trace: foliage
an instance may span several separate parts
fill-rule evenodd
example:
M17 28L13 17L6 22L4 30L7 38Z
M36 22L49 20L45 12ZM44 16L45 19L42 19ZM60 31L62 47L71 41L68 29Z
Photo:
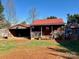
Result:
M10 26L10 22L9 21L5 19L4 15L0 16L2 17L2 20L0 20L0 29L9 27Z
M19 24L26 24L26 21L24 21Z
M4 23L6 22L0 24L0 29L4 28L8 28L10 25L10 23L8 22Z
M3 13L4 9L2 3L1 5L1 0L0 2L0 20L3 20L4 17L2 13Z
M54 16L51 16L47 17L47 19L56 19L58 18Z
M67 19L68 17L67 23L71 23L75 22L79 23L79 14L75 14L73 15L67 14Z
M1 0L0 3L0 13L1 15L4 9L2 3L1 5Z
M5 19L4 15L3 14L4 8L2 4L1 5L1 0L0 1L0 29L7 27L9 27L10 23L6 20Z

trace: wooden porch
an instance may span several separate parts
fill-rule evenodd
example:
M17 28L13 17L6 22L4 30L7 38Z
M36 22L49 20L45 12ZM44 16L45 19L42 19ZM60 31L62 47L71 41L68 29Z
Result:
M63 25L44 25L42 26L32 26L30 27L30 31L31 39L39 39L37 40L43 39L47 39L45 40L50 39L52 38L53 40L53 35L52 35L54 30L56 30Z

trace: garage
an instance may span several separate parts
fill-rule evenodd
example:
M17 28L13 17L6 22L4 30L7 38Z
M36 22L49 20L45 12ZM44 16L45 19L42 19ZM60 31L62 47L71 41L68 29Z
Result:
M9 29L9 30L14 37L23 37L30 38L30 26L25 24L19 24L17 25L11 26Z

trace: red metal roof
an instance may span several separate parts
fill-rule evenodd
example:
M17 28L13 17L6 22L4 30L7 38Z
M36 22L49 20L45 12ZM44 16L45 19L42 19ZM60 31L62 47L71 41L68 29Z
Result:
M42 20L37 20L33 21L32 25L60 25L64 24L64 23L63 19L46 19Z

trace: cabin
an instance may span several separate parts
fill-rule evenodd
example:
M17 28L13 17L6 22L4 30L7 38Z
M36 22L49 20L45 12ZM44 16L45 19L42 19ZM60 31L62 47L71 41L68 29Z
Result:
M43 39L41 38L48 39L51 37L51 32L55 31L56 30L60 27L64 25L64 23L63 19L43 19L41 20L34 20L31 25L30 30L31 39L33 39L37 38L38 39L40 38Z
M64 25L64 23L63 19L57 19L59 18L55 19L47 19L35 20L31 23L33 24L27 25L29 24L18 24L10 27L9 30L12 34L13 36L18 37L24 37L32 39L39 39L46 38L50 38L51 34L52 31L53 33L53 31L58 29L60 27Z

